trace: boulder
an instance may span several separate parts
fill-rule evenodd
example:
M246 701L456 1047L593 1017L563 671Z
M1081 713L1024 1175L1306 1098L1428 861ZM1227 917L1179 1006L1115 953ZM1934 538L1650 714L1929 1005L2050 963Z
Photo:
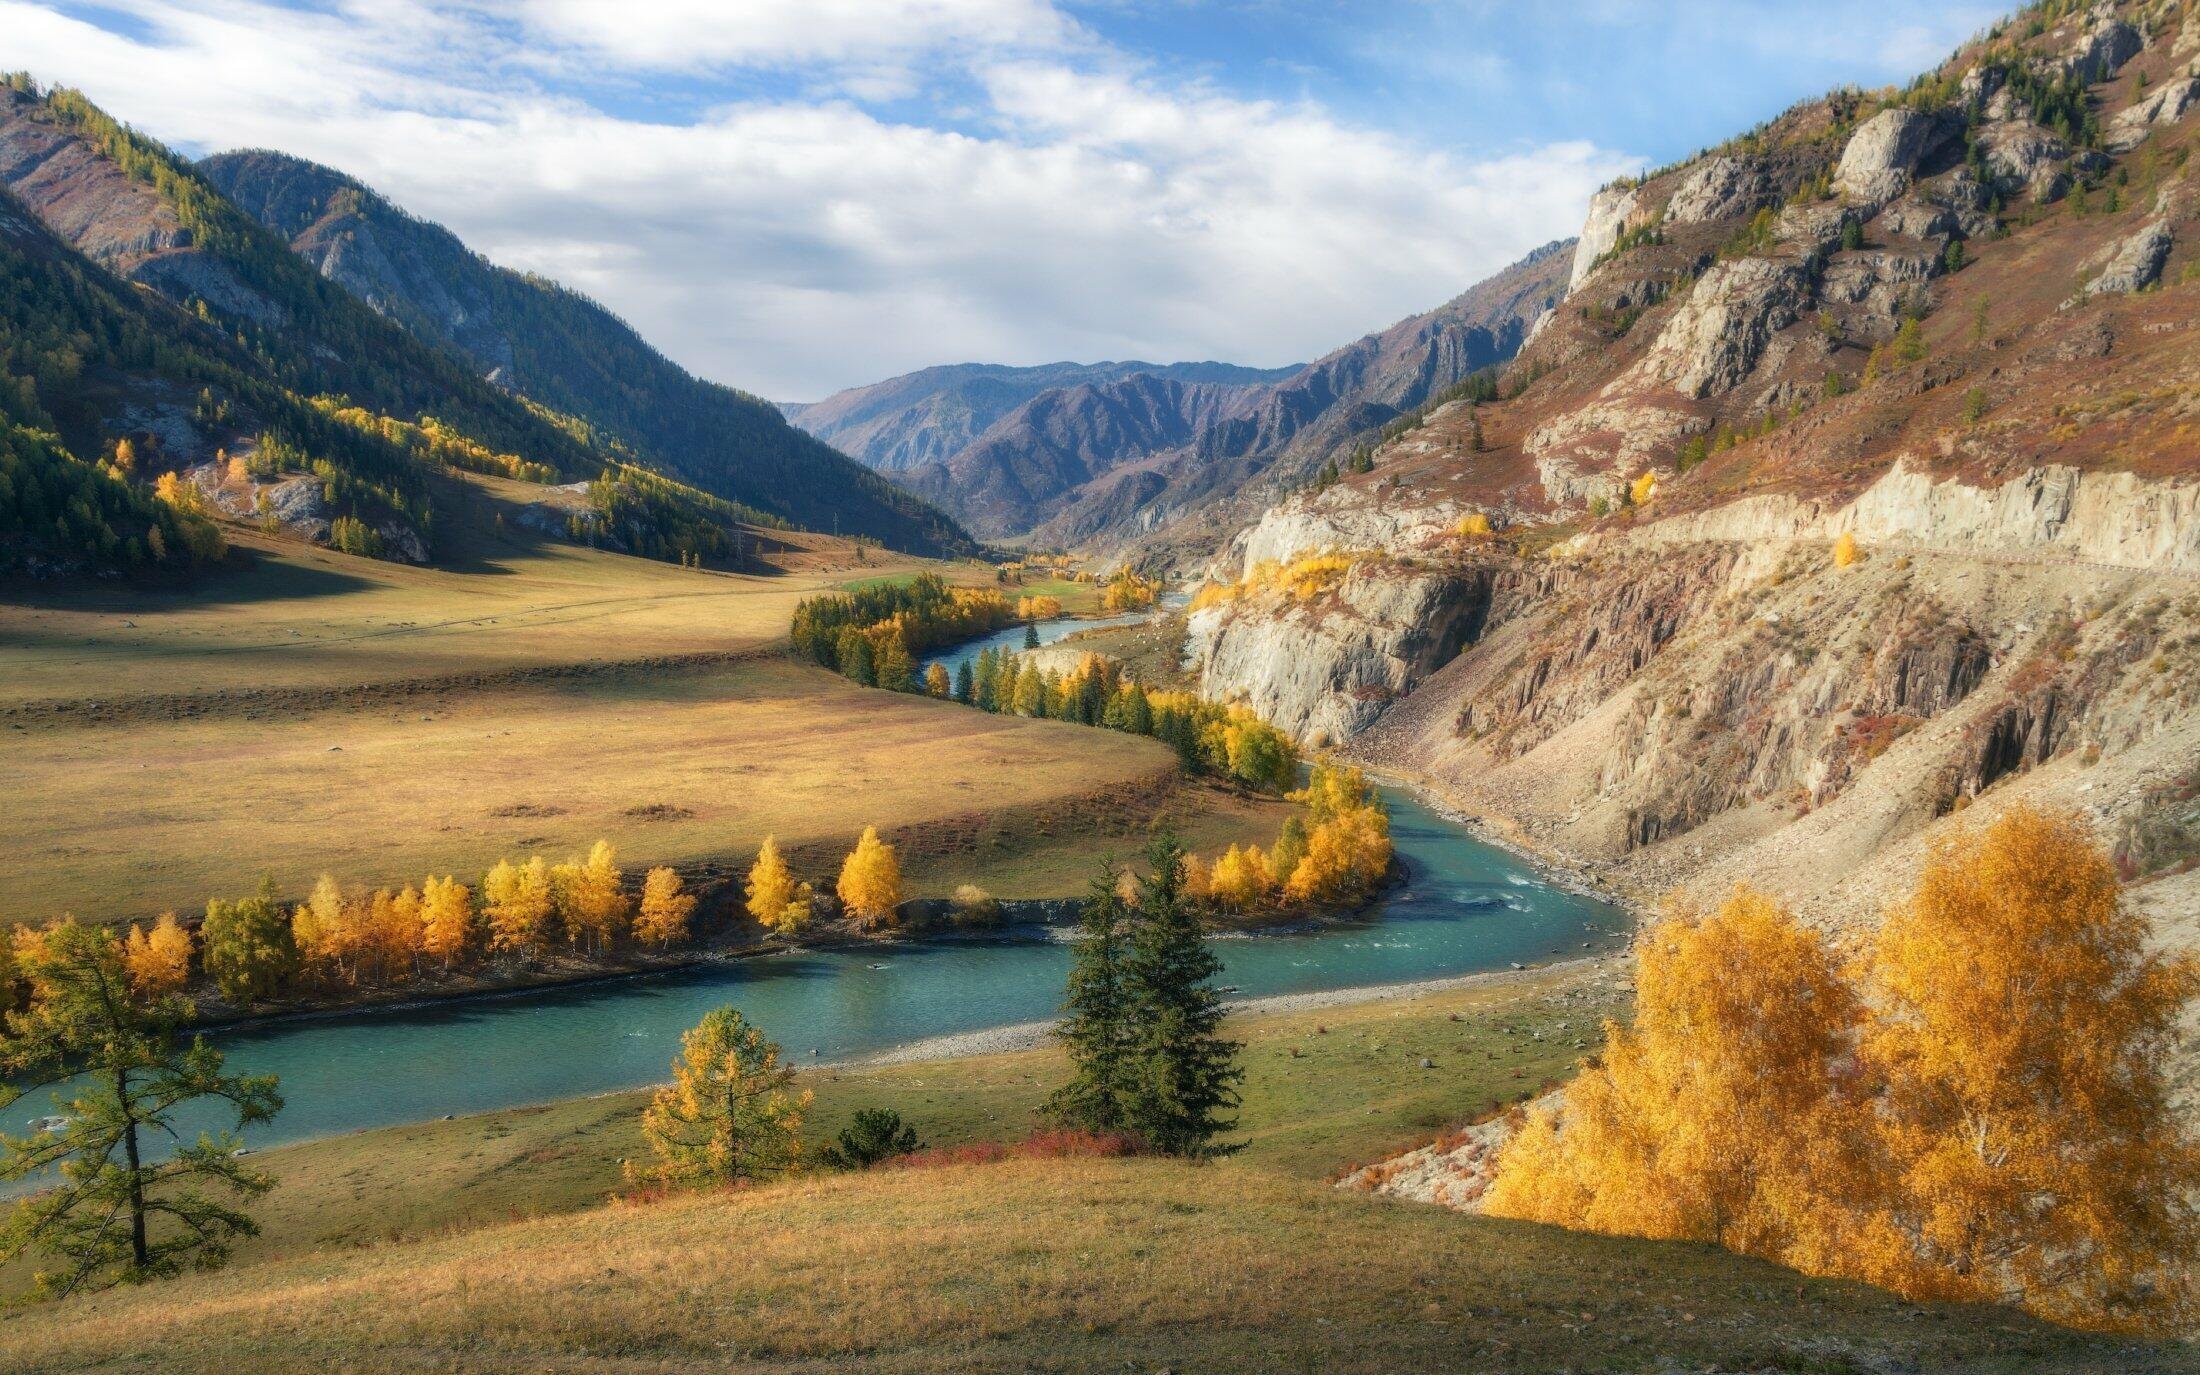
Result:
M2136 148L2148 137L2153 127L2178 121L2200 98L2200 78L2187 77L2165 84L2112 119L2105 133L2105 144L2112 152L2123 153Z
M1852 135L1836 167L1834 187L1852 202L1877 208L1907 190L1920 164L1959 135L1961 124L1943 113L1897 108L1885 110L1866 121Z
M1666 217L1675 224L1692 224L1745 216L1772 202L1777 194L1770 177L1759 163L1720 154L1704 159L1690 172L1667 203Z
M1567 290L1570 294L1588 275L1595 262L1615 245L1637 203L1637 190L1632 187L1607 187L1593 195L1585 224L1577 244Z

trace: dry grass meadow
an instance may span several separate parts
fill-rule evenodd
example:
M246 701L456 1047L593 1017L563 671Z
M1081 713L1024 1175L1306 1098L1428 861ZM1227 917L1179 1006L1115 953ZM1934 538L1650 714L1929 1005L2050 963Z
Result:
M2188 1349L2108 1343L2053 1329L2009 1310L1910 1305L1859 1285L1811 1280L1709 1248L1593 1237L1336 1191L1324 1182L1341 1165L1379 1155L1568 1068L1551 1023L1618 1009L1624 981L1606 971L1529 974L1403 1001L1233 1018L1248 1047L1244 1153L1211 1167L1146 1160L1044 1160L829 1176L642 1205L602 1203L636 1142L634 1094L380 1131L269 1152L262 1162L284 1181L260 1210L270 1230L227 1272L0 1316L0 1357L15 1372L624 1371L1152 1371L1642 1370L2129 1372L2197 1369ZM1061 1068L1051 1051L812 1073L819 1133L873 1103L897 1107L936 1145L1019 1135Z

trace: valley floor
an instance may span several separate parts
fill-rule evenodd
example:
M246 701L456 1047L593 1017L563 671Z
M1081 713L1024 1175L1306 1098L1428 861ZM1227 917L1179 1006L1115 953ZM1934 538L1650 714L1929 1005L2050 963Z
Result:
M1333 1189L1329 1177L1567 1073L1582 1032L1626 1006L1625 971L1610 964L1501 976L1400 1000L1236 1016L1228 1026L1248 1043L1243 1153L1210 1167L1146 1160L1028 1160L830 1176L646 1205L603 1203L638 1144L636 1094L360 1134L268 1153L260 1162L283 1181L260 1210L268 1229L228 1272L0 1316L0 1359L20 1371L579 1370L907 1371L1156 1369L1309 1371L1657 1369L1661 1361L1724 1369L2122 1372L2200 1370L2189 1349L2106 1342L2056 1330L2009 1311L1906 1304L1858 1285L1810 1280L1708 1248L1612 1239L1477 1219ZM814 1134L830 1133L862 1106L894 1106L935 1146L1020 1136L1063 1069L1052 1049L815 1072Z

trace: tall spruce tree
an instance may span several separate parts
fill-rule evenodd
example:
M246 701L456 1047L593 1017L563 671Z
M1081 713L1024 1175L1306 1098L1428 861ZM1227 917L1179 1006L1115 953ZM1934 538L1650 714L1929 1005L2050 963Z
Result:
M1073 1067L1072 1078L1048 1101L1047 1114L1066 1125L1092 1131L1120 1131L1127 1127L1129 1020L1123 969L1126 914L1111 864L1103 860L1082 908L1082 936L1067 983L1065 1017L1056 1034L1067 1048Z
M223 1073L223 1056L200 1038L180 1046L174 1028L192 1014L189 1002L171 994L150 995L132 986L120 944L110 932L68 920L21 944L21 974L29 986L27 1007L7 1014L0 1044L0 1110L43 1087L69 1093L51 1129L0 1138L0 1181L35 1180L46 1186L19 1201L0 1231L0 1264L36 1249L55 1262L32 1275L37 1291L52 1296L219 1266L235 1238L258 1232L248 1215L207 1193L208 1185L245 1199L264 1193L272 1182L239 1159L240 1141L230 1132L182 1141L171 1121L177 1109L197 1099L225 1099L238 1127L270 1120L282 1105L273 1076L239 1077ZM163 1159L146 1158L157 1143L177 1143Z
M1147 848L1148 874L1139 881L1136 919L1123 958L1123 989L1129 1006L1131 1055L1128 1125L1156 1149L1171 1155L1205 1158L1232 1152L1237 1145L1216 1140L1235 1126L1242 1070L1235 1060L1241 1045L1216 1035L1223 1014L1220 996L1208 982L1222 965L1205 940L1199 904L1182 890L1185 851L1172 832L1164 832Z

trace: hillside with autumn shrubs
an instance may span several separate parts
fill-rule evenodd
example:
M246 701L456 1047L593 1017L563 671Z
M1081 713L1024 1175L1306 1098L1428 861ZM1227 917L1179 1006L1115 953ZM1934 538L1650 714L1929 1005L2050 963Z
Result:
M1612 1234L1715 1243L1808 1273L1861 1279L1918 1300L2016 1303L2056 1322L2105 1331L2188 1332L2200 1316L2200 1137L2171 1108L2166 1065L2183 1014L2200 994L2200 959L2160 951L2147 922L2124 900L2112 863L2074 819L2018 808L1987 828L1944 842L1911 895L1874 933L1836 945L1758 892L1740 890L1712 912L1673 912L1641 935L1635 1025L1607 1027L1605 1051L1546 1105L1534 1109L1499 1156L1482 1205L1486 1213Z

